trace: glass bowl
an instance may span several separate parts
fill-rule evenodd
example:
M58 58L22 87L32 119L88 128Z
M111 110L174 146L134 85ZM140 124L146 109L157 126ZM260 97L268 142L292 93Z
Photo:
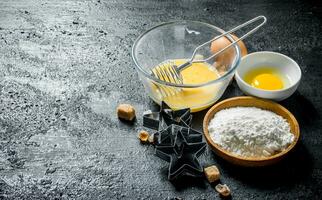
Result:
M197 46L206 42L223 33L223 30L215 26L206 23L194 21L175 21L161 24L152 28L140 35L133 45L132 52L132 57L135 64L138 75L143 84L148 95L158 104L164 101L174 110L185 108L189 108L194 112L202 110L210 106L220 98L229 84L240 61L240 51L239 46L235 45L229 49L229 56L220 56L220 59L214 59L209 61L208 65L212 67L218 75L216 79L200 84L177 84L161 80L152 75L152 69L159 64L167 60L185 59L189 59ZM213 53L210 45L201 49L201 55L205 57L209 56ZM179 91L176 95L168 96L162 95L162 90ZM227 35L226 38L233 42L231 35Z

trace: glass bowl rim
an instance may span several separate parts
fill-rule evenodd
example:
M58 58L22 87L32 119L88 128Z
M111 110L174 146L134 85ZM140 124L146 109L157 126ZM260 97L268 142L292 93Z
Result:
M195 23L204 25L214 29L220 33L226 32L222 29L208 23L198 21L188 20L176 20L174 21L164 22L152 27L141 34L139 36L134 42L133 46L132 47L132 53L131 51L133 61L134 61L136 68L147 78L159 84L173 87L186 88L195 88L210 85L219 82L224 79L233 72L234 72L238 65L239 65L241 58L240 53L241 55L240 49L238 45L233 45L237 53L237 55L235 55L233 63L232 62L233 67L226 72L225 74L214 80L205 83L199 84L178 84L164 81L159 79L155 77L150 74L140 66L135 55L136 48L138 43L145 35L154 30L160 27L174 24L191 23ZM234 40L230 33L226 35L231 42L235 41Z

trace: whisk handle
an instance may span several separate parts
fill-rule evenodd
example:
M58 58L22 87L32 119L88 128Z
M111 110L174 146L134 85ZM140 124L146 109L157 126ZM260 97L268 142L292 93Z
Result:
M190 61L191 62L206 62L213 58L219 54L226 50L237 43L238 42L244 39L256 31L262 26L266 23L267 20L265 16L258 16L254 18L240 25L239 25L232 29L218 36L213 39L208 41L203 44L202 44L195 49L192 57ZM233 42L229 45L207 58L206 59L193 61L197 51L205 45L207 45L216 40L227 35L255 22L260 21L258 20L262 20L264 21L257 26L249 31L241 37Z
M242 24L241 24L230 30L221 34L222 35L217 36L214 38L200 45L196 48L195 49L190 60L183 64L179 66L178 66L177 70L181 71L182 70L189 66L193 63L197 63L206 62L210 60L216 56L229 48L234 45L238 42L244 39L255 32L262 26L266 23L267 19L265 16L258 16L254 18ZM195 60L194 58L198 50L204 46L207 45L216 40L227 35L255 22L260 21L258 20L263 20L259 25L249 31L241 37L236 40L219 51L212 55L208 57L209 58Z

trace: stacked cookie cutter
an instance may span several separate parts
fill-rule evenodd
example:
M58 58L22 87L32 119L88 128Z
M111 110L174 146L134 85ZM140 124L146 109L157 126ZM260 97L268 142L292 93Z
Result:
M202 138L202 133L191 128L192 116L189 108L174 111L164 102L162 102L160 111L156 112L148 111L143 114L143 126L157 131L154 135L155 154L162 159L169 162L168 177L169 180L175 180L182 176L186 176L201 177L203 174L203 168L200 164L198 158L206 149L206 144Z

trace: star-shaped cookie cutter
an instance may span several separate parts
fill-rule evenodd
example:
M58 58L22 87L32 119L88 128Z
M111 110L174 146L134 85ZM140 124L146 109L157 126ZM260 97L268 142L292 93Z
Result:
M174 146L175 142L177 142L178 137L184 138L184 140L188 143L193 143L202 142L202 133L199 132L191 128L181 126L173 124L171 124L171 125L164 129L155 133L154 135L155 141L155 145L158 146ZM177 135L180 134L179 136Z
M172 132L167 132L169 136L163 137L162 134L159 138L160 142L156 147L156 151L155 152L157 156L166 161L169 162L168 177L169 180L174 180L184 175L196 177L199 177L203 175L203 169L198 160L198 158L204 151L206 147L206 143L202 141L202 137L201 133L186 127L181 127L177 125L170 125L166 130Z
M168 127L169 125L174 124L186 127L190 127L192 120L192 116L189 108L182 109L174 111L164 102L162 100L160 111L156 112L153 112L150 110L144 113L143 118L143 126L156 130L160 131Z

